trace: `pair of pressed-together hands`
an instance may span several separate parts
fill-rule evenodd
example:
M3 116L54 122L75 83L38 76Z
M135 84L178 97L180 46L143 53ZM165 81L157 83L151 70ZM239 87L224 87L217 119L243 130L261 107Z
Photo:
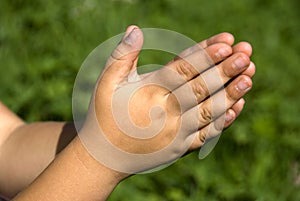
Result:
M242 110L245 102L243 97L252 87L251 77L255 74L255 64L249 60L253 50L248 42L241 42L234 45L234 37L228 33L221 33L199 43L183 51L171 61L159 70L150 73L139 75L136 72L139 54L143 44L143 32L136 26L129 26L122 40L111 54L102 73L97 81L85 121L78 134L70 144L66 143L65 148L52 162L32 184L14 199L19 200L104 200L119 182L131 174L147 170L172 162L186 153L198 149L209 140L220 134L221 130L231 125ZM15 131L15 136L23 130L24 136L31 132L38 132L43 133L43 129L54 133L63 126L55 124L49 124L45 126L28 126L29 130L23 125ZM18 140L11 139L8 143L15 144ZM51 160L44 157L44 161Z
M87 120L79 134L83 143L89 152L99 161L111 168L121 172L134 173L145 170L174 161L185 153L199 148L206 142L219 134L224 127L228 127L240 113L244 104L243 96L248 92L252 85L251 78L255 72L255 66L250 60L252 50L250 45L244 41L232 47L234 40L232 34L224 33L215 36L183 51L165 66L158 70L147 74L138 75L136 71L139 53L143 44L143 33L137 26L129 26L121 42L112 53L106 64L105 68L98 80L90 106ZM110 153L108 156L102 153Z

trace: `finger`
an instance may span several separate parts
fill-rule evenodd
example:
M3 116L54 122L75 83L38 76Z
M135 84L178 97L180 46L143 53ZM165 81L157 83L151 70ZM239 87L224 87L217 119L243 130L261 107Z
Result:
M207 125L203 128L197 131L193 134L195 137L193 142L190 148L190 151L196 150L205 144L205 142L217 136L221 133L223 129L229 127L235 120L238 117L242 110L245 102L244 99L241 99L235 103L231 108L226 111L226 114L224 114L220 117L218 118L214 121ZM221 124L221 126L219 125L217 124Z
M229 56L232 52L232 48L228 45L224 43L218 43L212 45L208 47L204 50L200 50L194 53L176 61L168 66L170 68L174 70L180 75L187 81L191 80L193 78L200 73L206 70L213 65L220 62L221 61Z
M213 122L212 122L199 130L192 134L194 136L194 140L190 148L192 150L198 149L199 148L205 144L206 142L214 137L218 136L222 131L216 126L218 121L223 123L224 125L224 118L225 114L224 114ZM226 114L230 115L234 115L230 109Z
M250 43L246 42L241 42L233 46L233 51L234 53L241 52L245 53L246 54L250 57L252 54L252 47ZM241 73L250 77L253 77L255 73L256 69L255 70L255 65L252 61L251 63L247 69L243 72Z
M203 48L205 48L213 44L218 43L225 43L231 46L234 42L234 37L231 33L223 32L224 33L220 33L213 36L208 39L201 42L200 43L199 45Z
M242 97L250 90L252 86L252 82L249 77L244 75L240 75L234 80L224 89L218 92L198 105L185 112L182 116L183 118L190 117L189 121L194 122L198 122L199 128L204 127L227 111L238 100ZM198 115L193 114L198 111ZM197 129L195 128L188 128L191 129ZM196 117L198 119L192 119Z
M199 128L200 128L206 125L216 118L222 115L227 110L232 107L233 104L235 103L241 98L251 89L252 85L252 81L249 77L244 75L240 75L228 85L225 89L218 92L203 102L198 106L199 110ZM225 95L224 97L224 93L225 91Z
M233 51L234 53L241 52L245 53L246 54L250 57L252 54L252 47L250 43L246 42L241 42L237 43L237 44L233 46Z
M205 40L183 51L172 60L171 62L175 61L181 58L186 57L191 54L201 49L205 49L209 46L214 45L212 44L223 43L227 44L230 46L233 44L234 40L234 38L232 34L224 32L213 36L208 39Z
M198 130L191 135L192 137L193 135L194 139L191 146L189 150L192 151L198 149L202 146L208 141L213 138L220 135L221 131L222 133L222 128L220 128L216 125L220 124L224 125L225 114L222 115L222 116L218 118L214 121L204 127L199 130ZM226 115L234 116L234 114L231 109L226 112Z
M114 84L118 84L126 79L131 71L135 70L137 61L138 60L138 56L143 44L143 34L141 30L136 26L129 26L124 36L121 41L116 48L115 48L107 62L106 66L105 71L102 76L102 79L110 83Z
M181 93L182 90L187 91L187 87L191 88L197 100L197 103L199 103L205 99L210 95L214 94L218 90L224 86L227 82L245 70L250 64L250 60L248 56L244 53L238 52L222 62L215 67L211 68L179 88L174 91L173 94ZM183 109L188 109L194 106L195 103L190 100L192 99L184 99L180 104L186 108Z
M232 45L234 41L234 36L229 33L221 33L199 43L192 47L187 49L182 52L177 56L170 62L167 64L169 65L176 61L188 56L202 49L202 48L205 49L210 46L214 44L220 43L224 43L229 45L231 46ZM252 53L252 46L247 42L240 42L233 47L233 52L235 53L240 52L244 53L250 57ZM248 71L244 74L247 75L248 75L247 73L251 73L249 75L251 75L253 76L253 71L249 72Z
M221 61L232 53L232 49L229 45L222 43L217 43L219 44L214 44L208 47L204 50L200 50L184 58L178 60L164 67L159 70L154 72L151 77L151 82L161 85L171 91L179 87L209 68L215 64Z
M235 120L240 114L243 109L245 102L246 101L242 98L236 102L231 108L227 110L225 118L225 121L224 128L228 128Z
M209 135L206 135L207 140L217 136L223 130L230 126L235 120L238 117L242 110L245 102L243 98L242 98L232 105L232 107L227 110L226 113L222 114L222 115L212 122L211 121L210 125L213 125L213 129L210 131L212 132L207 134Z

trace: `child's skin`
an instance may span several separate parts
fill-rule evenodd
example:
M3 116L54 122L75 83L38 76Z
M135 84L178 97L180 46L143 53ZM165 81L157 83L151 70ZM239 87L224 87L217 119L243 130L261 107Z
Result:
M20 193L14 200L73 200L105 200L120 181L131 175L113 170L103 165L94 159L83 146L72 123L62 122L39 122L31 124L27 124L8 109L1 102L0 107L0 192L4 197L11 198ZM244 99L242 98L252 86L251 78L255 72L255 65L249 60L252 53L251 45L245 42L241 42L233 46L234 39L232 35L227 33L221 33L206 40L199 43L200 46L206 50L220 69L224 72L224 76L227 76L226 80L234 78L226 88L226 92L231 104L224 113L225 117L225 128L231 125L242 110L244 105ZM109 70L105 72L108 82L99 81L98 85L105 89L109 89L113 83L117 83L126 73L126 68L130 68L137 63L138 52L118 58L114 58L115 61L109 66ZM199 135L195 139L188 151L192 151L201 147L209 135L206 128L209 123L208 121L206 126L202 126L199 130ZM97 113L98 120L103 120L103 124L111 125L109 118L105 118L102 113ZM114 133L109 140L119 144L121 135ZM235 68L233 64L237 58L242 58L243 63L241 68ZM139 143L133 144L131 148L134 152L138 152L146 147L141 147ZM179 59L181 58L176 58L167 65L175 69ZM156 146L162 145L171 139L162 138L165 140L155 140ZM241 80L247 88L244 90L237 90L237 85ZM139 31L138 27L134 26L129 26L126 32L126 37L134 29ZM223 47L227 48L228 52L223 55L217 54L219 49ZM179 55L182 57L193 52L191 48ZM188 81L193 81L196 86L198 81L188 77L190 75L184 75ZM152 92L150 88L149 90L144 90L142 96ZM129 45L122 41L116 49L121 48L122 45ZM97 107L105 111L104 105L98 104ZM199 104L208 95L203 95L199 100ZM202 96L205 92L198 92L197 98ZM140 116L146 115L138 111L135 115ZM137 99L135 104L143 104ZM152 150L149 145L148 150Z

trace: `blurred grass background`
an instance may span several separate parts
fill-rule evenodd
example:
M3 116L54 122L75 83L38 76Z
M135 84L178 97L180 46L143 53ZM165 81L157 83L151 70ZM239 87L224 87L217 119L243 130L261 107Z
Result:
M170 29L186 35L198 42L214 34L225 31L233 33L237 41L244 40L251 42L254 50L253 59L257 67L253 90L248 94L244 112L232 127L225 131L213 152L203 160L199 161L195 153L184 158L165 170L151 174L135 176L120 184L109 200L143 200L147 201L166 200L180 201L185 200L221 200L225 201L238 200L242 201L253 200L261 201L268 200L296 201L300 199L300 95L299 91L300 69L300 39L299 35L300 29L300 4L298 0L239 0L207 0L154 0L150 1L134 0L83 0L69 1L53 0L49 1L35 0L0 0L0 100L28 121L53 120L72 120L71 101L73 83L81 64L92 49L110 37L123 32L129 24L136 24L143 28L150 27ZM158 54L143 54L145 63L165 61Z

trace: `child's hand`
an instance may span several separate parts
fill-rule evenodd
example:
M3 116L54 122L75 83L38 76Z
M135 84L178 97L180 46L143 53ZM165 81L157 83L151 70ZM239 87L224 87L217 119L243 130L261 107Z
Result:
M251 77L255 70L254 64L250 62L251 48L249 44L241 43L232 48L233 38L230 34L225 33L217 35L185 51L160 70L150 73L145 76L136 75L136 67L140 49L143 43L143 34L139 28L132 26L128 29L123 39L111 55L103 72L98 80L90 106L87 119L79 135L83 143L91 155L106 166L119 172L132 173L148 170L173 161L177 159L187 152L199 148L208 140L218 135L222 129L229 126L241 112L244 104L243 96L248 92L252 85ZM224 85L229 82L224 89Z

